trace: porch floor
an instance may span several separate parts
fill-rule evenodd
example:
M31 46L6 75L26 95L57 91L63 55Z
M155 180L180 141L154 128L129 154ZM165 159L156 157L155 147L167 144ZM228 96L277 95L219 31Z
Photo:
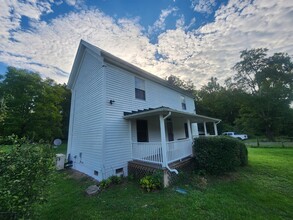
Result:
M164 168L160 165L162 164L157 164L149 162L142 161L138 160L128 161L128 165L133 165L147 167L149 168L163 170ZM188 163L192 160L192 157L190 156L185 158L184 158L180 160L170 163L169 166L171 168L176 169L186 165Z

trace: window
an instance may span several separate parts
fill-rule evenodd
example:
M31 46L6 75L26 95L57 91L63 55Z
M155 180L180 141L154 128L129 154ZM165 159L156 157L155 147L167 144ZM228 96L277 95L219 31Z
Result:
M187 123L184 123L184 127L185 133L186 138L189 138L188 125Z
M135 77L135 98L138 99L145 100L145 81L139 78Z
M186 101L184 96L181 96L181 101L182 109L185 110L186 110Z
M137 135L137 142L148 142L148 127L147 120L138 120L136 121Z
M123 168L118 168L117 170L116 168L116 172L115 170L116 174L123 174Z

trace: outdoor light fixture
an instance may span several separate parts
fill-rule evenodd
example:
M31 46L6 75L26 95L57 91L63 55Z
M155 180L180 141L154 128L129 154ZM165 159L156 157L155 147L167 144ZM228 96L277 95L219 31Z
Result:
M115 101L114 100L111 100L108 102L112 105Z

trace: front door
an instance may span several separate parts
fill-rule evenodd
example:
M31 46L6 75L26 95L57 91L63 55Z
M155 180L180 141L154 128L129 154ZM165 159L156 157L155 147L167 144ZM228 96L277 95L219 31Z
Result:
M167 118L167 127L168 141L174 141L174 140L173 125L171 120L170 119L168 120Z

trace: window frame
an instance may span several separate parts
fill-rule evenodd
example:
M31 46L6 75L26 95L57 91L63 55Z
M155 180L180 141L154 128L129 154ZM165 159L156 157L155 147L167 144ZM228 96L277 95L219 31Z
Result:
M183 110L186 110L187 109L186 102L186 98L185 97L181 95L181 106Z
M135 77L135 98L139 100L144 100L145 102L146 98L145 84L145 80L141 78L137 77Z

